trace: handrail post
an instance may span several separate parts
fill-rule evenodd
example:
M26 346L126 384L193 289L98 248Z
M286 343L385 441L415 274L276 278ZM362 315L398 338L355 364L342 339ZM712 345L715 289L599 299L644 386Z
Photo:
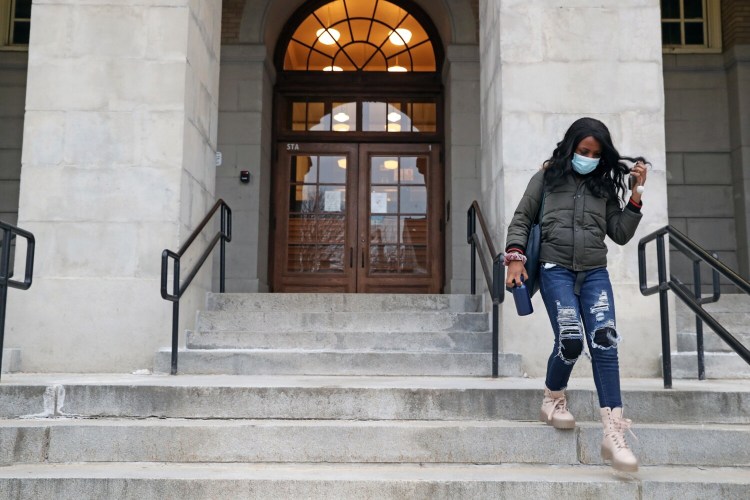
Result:
M227 214L226 210L225 205L222 205L221 210L221 229L222 235L220 243L220 293L225 293L225 267L226 247L227 225Z
M8 288L8 282L10 271L10 250L11 234L10 230L0 228L3 232L2 243L2 249L0 253L0 375L2 372L2 355L4 343L4 338L6 311Z
M503 292L501 283L502 281L502 260L495 256L493 258L492 298L492 362L492 377L496 379L499 375L499 304L501 300Z
M172 322L172 337L171 360L171 375L177 375L178 359L178 348L179 336L178 332L179 324L179 306L180 284L180 261L178 256L174 262L173 290L174 294L178 296L177 300L173 301Z
M660 234L657 239L658 274L659 284L659 295L661 322L663 376L665 389L672 389L671 352L669 333L668 302L668 297L667 295L669 287L667 280L666 261L664 234Z
M476 244L473 236L476 232L476 212L473 206L469 210L467 216L467 239L470 246L471 255L470 260L470 292L472 295L476 295Z
M703 323L699 316L696 313L695 317L696 333L696 344L698 368L698 376L699 380L705 380L704 344ZM702 293L700 264L700 260L694 260L693 263L694 287L695 298L700 304Z

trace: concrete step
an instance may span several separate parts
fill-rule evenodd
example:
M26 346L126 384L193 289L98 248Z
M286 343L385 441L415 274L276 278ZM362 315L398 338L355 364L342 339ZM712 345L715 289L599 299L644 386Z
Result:
M718 498L729 500L746 499L750 483L750 469L740 467L721 468L684 466L642 467L636 475L613 474L610 467L600 466L499 465L409 464L351 464L344 467L334 464L223 464L88 463L66 465L50 464L16 465L0 468L0 498L33 498L37 500L117 498L123 500L161 500L165 498L178 498L195 500L229 498L266 499L296 498L317 499L350 498L365 499L428 499L435 500L465 498L550 498L569 500L608 498L650 500L673 498L683 500Z
M213 331L191 332L187 333L187 348L192 349L299 349L319 350L328 349L342 350L377 351L460 352L491 352L492 340L492 332L386 332L378 331L344 332L307 332Z
M603 464L600 454L602 432L600 424L582 423L573 431L559 431L540 422L495 421L403 421L288 420L104 419L52 419L0 420L0 464L24 463L127 462L231 462L383 463L529 463L567 465L578 464ZM750 466L750 428L746 425L644 425L636 426L637 440L630 438L630 445L643 465Z
M489 319L487 313L425 312L355 312L298 312L294 311L276 312L257 312L239 310L231 312L223 311L199 311L196 331L232 331L323 332L375 331L380 332L468 332L489 330Z
M183 374L279 375L381 375L396 376L403 375L426 376L491 376L491 353L441 352L417 352L305 350L237 349L211 349L207 350L180 350L178 370ZM499 371L501 376L519 376L523 373L521 369L521 356L516 354L500 353ZM156 354L154 371L164 373L170 372L171 350L164 348Z
M237 419L448 420L517 420L534 421L538 416L544 380L523 378L417 377L318 376L138 375L93 374L87 375L53 375L14 374L4 377L0 386L0 418L41 417L150 418ZM665 390L661 379L622 379L622 387L627 416L637 424L687 424L691 423L750 424L750 384L743 380L701 381L675 380L673 389ZM569 404L579 422L599 422L598 401L593 383L590 379L571 379L569 386Z
M733 352L730 346L717 335L706 327L704 330L704 352ZM677 334L677 350L681 352L684 351L696 351L697 347L697 337L695 333L682 332ZM737 334L730 332L744 345L750 347L750 334Z
M273 294L264 293L250 294L223 294L209 293L207 297L207 309L214 311L275 312L402 312L482 312L482 296L439 294L353 294L331 293L295 293Z
M733 352L727 353L705 352L704 357L706 377L710 379L746 379L750 378L750 366L740 356ZM697 352L676 352L671 355L672 373L673 378L698 378Z
M13 373L21 371L21 350L16 348L2 348L2 373Z

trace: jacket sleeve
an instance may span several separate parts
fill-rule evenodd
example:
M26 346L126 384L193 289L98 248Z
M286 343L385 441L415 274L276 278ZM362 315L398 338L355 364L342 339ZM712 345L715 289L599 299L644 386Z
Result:
M540 206L543 194L543 187L544 171L540 170L531 178L524 194L521 199L508 228L506 243L506 250L511 247L519 248L524 251L527 243L529 232Z
M607 203L607 210L606 214L607 224L607 235L616 243L620 245L626 244L634 235L643 214L628 207L621 209L617 199L610 199Z

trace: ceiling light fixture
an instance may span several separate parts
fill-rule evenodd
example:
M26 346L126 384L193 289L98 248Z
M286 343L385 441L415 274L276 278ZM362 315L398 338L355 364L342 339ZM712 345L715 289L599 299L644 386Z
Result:
M401 113L394 111L390 112L387 116L388 121L393 122L397 122L401 120Z
M388 123L387 126L387 131L390 132L401 132L402 129L401 124L397 123Z
M328 45L334 45L338 41L340 37L340 33L338 30L331 28L322 28L316 31L316 35L321 44Z
M343 112L340 112L333 116L333 117L336 121L341 122L348 122L350 118L347 114Z
M323 68L323 71L332 72L340 72L344 70L341 67L337 66L327 66Z
M333 131L342 132L346 132L350 130L350 128L349 124L343 123L335 123L337 124L333 124Z
M384 167L389 170L394 170L398 168L398 161L396 160L385 160L384 163Z
M341 158L337 160L337 166L343 169L346 169L347 165L347 159L345 158Z
M393 65L395 66L391 66L388 68L388 72L408 72L407 68L403 67L399 65Z
M403 46L409 43L412 37L412 32L405 28L398 28L389 34L389 41L394 45L399 46Z

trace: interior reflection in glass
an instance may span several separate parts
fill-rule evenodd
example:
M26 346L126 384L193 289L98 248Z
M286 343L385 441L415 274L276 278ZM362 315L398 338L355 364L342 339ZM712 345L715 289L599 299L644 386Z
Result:
M409 186L409 187L400 187L400 213L412 213L419 214L426 213L427 209L427 205L426 186Z
M386 131L387 113L387 104L384 102L366 102L368 101L362 103L363 125L363 131L375 131L382 132Z
M398 157L387 157L375 156L371 158L371 184L398 184L398 169L399 161Z
M288 243L287 248L287 270L291 272L342 272L344 268L344 253L345 229L347 157L342 155L314 156L298 155L292 157L289 193Z
M308 102L307 119L308 130L313 131L331 131L331 119L330 114L325 114L325 104L322 102Z
M333 125L332 126L333 131L338 132L357 131L357 109L356 102L348 102L346 103L333 103L332 110Z

